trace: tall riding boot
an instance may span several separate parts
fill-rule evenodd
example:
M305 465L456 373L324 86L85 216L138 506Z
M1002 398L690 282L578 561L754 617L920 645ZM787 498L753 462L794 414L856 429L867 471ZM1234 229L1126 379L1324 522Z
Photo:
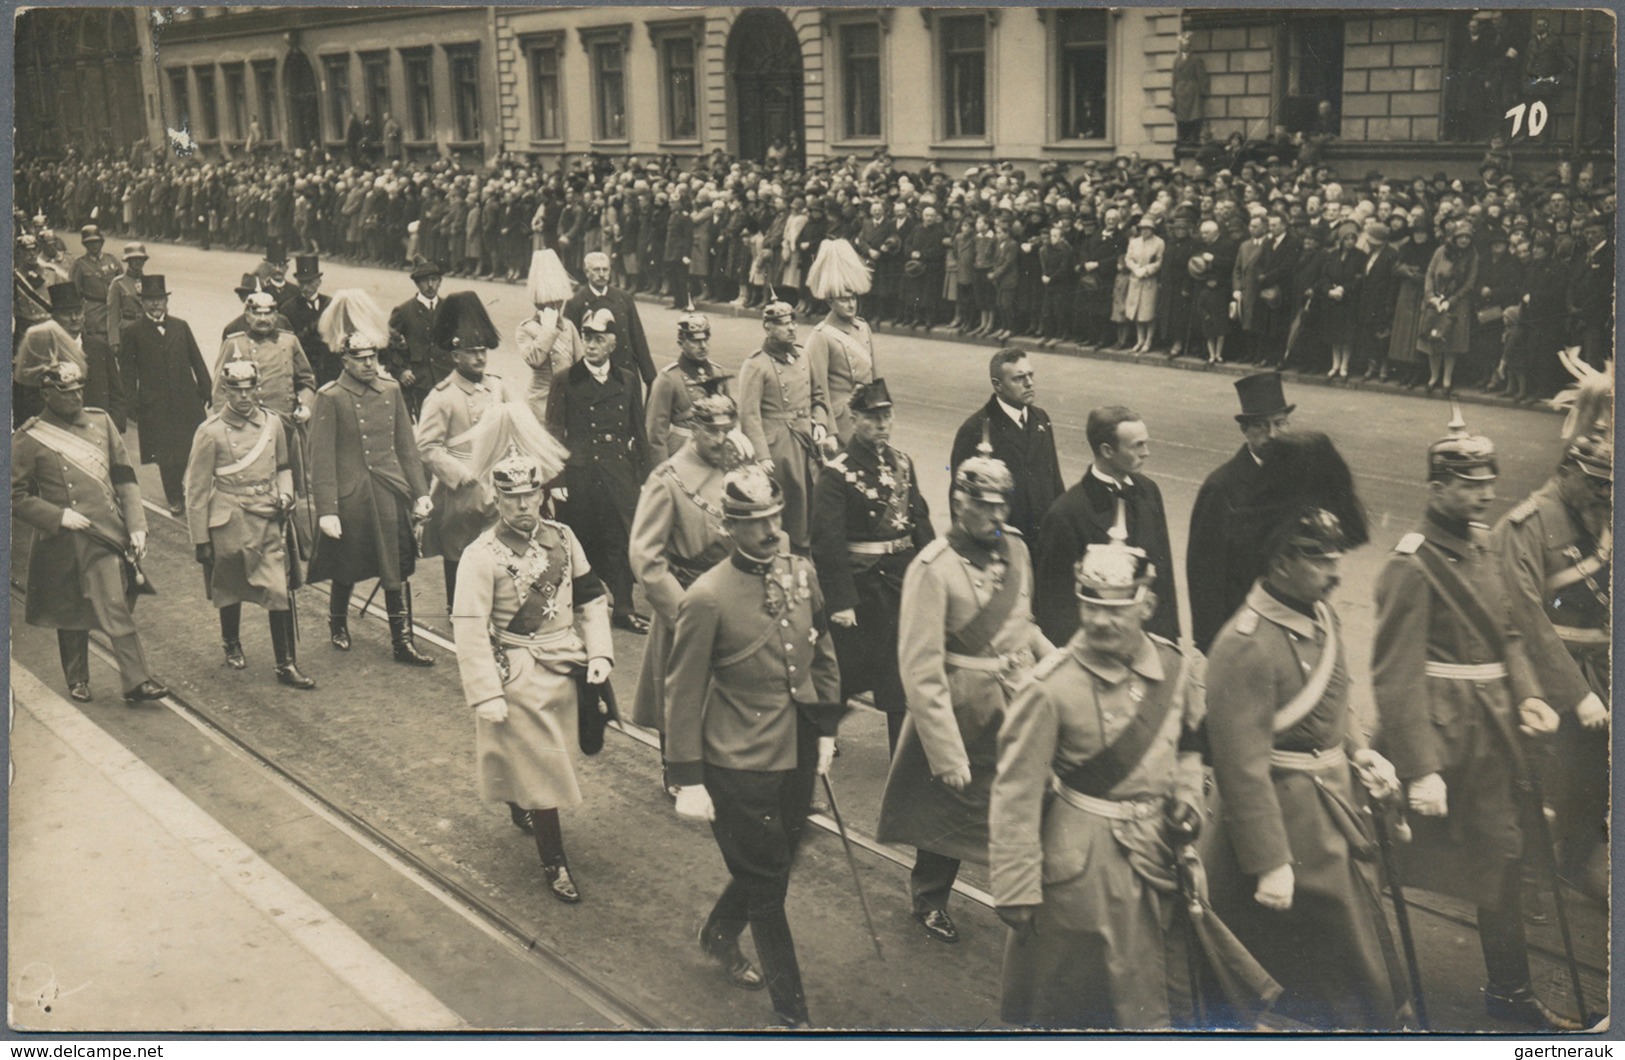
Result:
M276 662L275 672L279 683L299 690L309 690L316 688L316 682L301 672L296 664L295 633L291 611L282 610L269 612L269 621Z
M562 902L573 904L580 901L580 893L571 874L563 848L562 831L557 808L531 810L530 815L536 846L543 865L545 879L552 894Z
M347 622L347 613L353 585L334 581L331 586L329 614L330 643L337 649L343 651L351 651L352 643Z
M219 609L219 619L226 664L231 668L237 670L245 670L247 665L240 641L241 602L224 606Z
M435 665L434 659L416 650L411 622L410 604L408 594L410 590L403 586L400 590L385 590L386 605L395 661L410 665L426 667Z

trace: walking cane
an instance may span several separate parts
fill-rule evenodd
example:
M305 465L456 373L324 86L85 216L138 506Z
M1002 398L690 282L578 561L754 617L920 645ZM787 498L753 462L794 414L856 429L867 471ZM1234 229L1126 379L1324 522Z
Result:
M1407 904L1396 867L1391 836L1386 819L1381 810L1368 804L1364 810L1370 817L1389 883L1407 968L1416 1017L1422 1031L1430 1030L1423 992L1421 976Z
M852 850L850 840L828 775L824 774L821 778L843 845L846 859L852 874L867 928L877 956L881 961L885 960L879 936L875 927Z
M1537 821L1537 839L1542 848L1544 864L1549 876L1565 955L1581 1023L1588 1029L1593 1024L1584 999L1577 959L1572 941L1563 888L1559 875L1550 826L1546 818L1543 790L1536 772L1526 762L1522 782L1533 802L1533 813Z

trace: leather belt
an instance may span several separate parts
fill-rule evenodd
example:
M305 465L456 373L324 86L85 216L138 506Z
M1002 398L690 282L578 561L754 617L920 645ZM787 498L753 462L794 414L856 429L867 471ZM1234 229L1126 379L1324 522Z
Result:
M1611 643L1610 633L1604 629L1566 626L1554 623L1553 627L1559 639L1567 645L1584 647L1605 646Z
M213 481L215 488L222 493L238 496L266 496L275 494L275 484L268 480L249 484L234 483L217 478Z
M810 409L797 409L786 412L780 411L762 411L762 418L767 421L782 422L793 422L798 420L810 418Z
M1480 664L1455 664L1428 660L1425 665L1425 676L1454 680L1481 682L1503 680L1509 676L1504 662Z
M906 536L886 541L872 541L850 542L847 545L848 552L855 555L866 555L881 556L892 555L907 551L914 547L912 537Z
M1326 750L1311 752L1297 752L1271 748L1269 759L1272 768L1298 772L1318 772L1349 765L1347 755L1343 748L1337 747Z
M1164 800L1157 798L1152 799L1115 801L1087 795L1067 786L1057 778L1056 788L1058 797L1074 807L1097 816L1112 820L1136 820L1161 815L1164 811Z
M518 647L530 649L547 648L568 644L576 635L573 626L568 626L555 631L530 635L517 634L506 630L498 630L494 632L495 639L504 646Z

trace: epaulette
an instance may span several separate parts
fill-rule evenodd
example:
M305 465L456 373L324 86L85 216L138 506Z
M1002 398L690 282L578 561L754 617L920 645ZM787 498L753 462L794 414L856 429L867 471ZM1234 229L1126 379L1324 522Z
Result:
M1153 642L1173 649L1177 651L1181 650L1178 643L1161 635L1153 633L1149 631L1144 631L1147 638Z
M999 532L1012 535L1019 538L1024 538L1024 535L1020 529L1009 524L1004 524Z
M1520 524L1526 521L1539 510L1539 506L1533 497L1529 497L1513 508L1508 514L1508 519L1515 524Z
M1037 662L1031 673L1031 680L1043 680L1050 676L1071 657L1071 652L1062 648L1053 651Z
M18 427L14 433L18 433L26 429L39 421L40 417L38 415L31 417Z
M660 371L663 372L669 372L680 368L679 362L675 360L663 367Z
M449 373L446 377L434 385L433 390L438 391L443 390L450 386L452 380Z
M848 454L843 451L833 458L826 462L825 467L834 469L840 471L846 470L845 464Z
M326 393L332 390L337 384L339 380L335 379L328 382L319 387L317 393Z
M925 564L929 564L944 553L949 547L946 537L936 537L917 553L916 561Z
M1393 551L1398 554L1410 555L1415 553L1425 541L1425 536L1419 532L1413 532L1403 536L1395 546Z
M1235 617L1234 628L1237 633L1244 636L1250 636L1256 632L1260 618L1259 612L1249 606L1241 610Z
M234 331L226 334L226 335L223 341L230 341L239 338L246 337L247 333L246 331Z

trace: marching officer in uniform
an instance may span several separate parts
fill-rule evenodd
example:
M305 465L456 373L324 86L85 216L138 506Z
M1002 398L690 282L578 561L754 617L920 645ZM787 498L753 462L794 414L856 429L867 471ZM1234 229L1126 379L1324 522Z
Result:
M820 475L813 496L812 555L827 606L843 682L842 699L872 691L875 706L886 714L890 750L895 751L908 706L899 670L897 633L905 573L917 554L935 536L911 458L889 445L894 407L884 380L859 385L850 398L854 428L842 452L830 461Z
M1530 660L1545 697L1561 717L1555 752L1557 828L1563 876L1604 901L1608 893L1607 836L1609 761L1611 606L1611 501L1613 449L1611 436L1591 434L1574 438L1553 478L1512 510L1496 526L1491 539L1501 559L1510 597L1513 623L1527 642Z
M852 436L854 411L849 403L856 388L874 380L876 374L873 338L869 324L857 314L859 296L870 292L870 273L848 241L825 239L809 273L808 285L815 297L829 304L829 312L814 326L803 352L826 395L837 439L843 447Z
M145 551L147 531L138 485L118 431L107 412L83 405L85 371L76 361L64 359L37 374L46 409L12 435L12 502L14 516L34 530L29 557L25 619L28 624L57 630L59 652L71 699L90 702L89 629L101 629L112 641L128 705L164 698L169 690L152 677L133 618L131 583L142 577L136 563Z
M260 282L255 273L243 273L238 286L234 288L234 292L244 306L244 312L231 320L222 328L221 339L222 343L235 333L244 333L249 332L247 304L248 297L260 290ZM274 326L280 331L292 332L291 324L279 308L274 314Z
M587 317L606 311L616 339L610 359L615 367L639 383L639 397L643 397L642 389L653 382L656 372L635 300L628 292L610 285L611 263L608 255L594 251L581 260L586 282L569 297L562 310L562 315L584 333Z
M198 426L185 472L186 519L198 562L204 566L206 594L218 609L226 665L239 671L248 667L239 635L243 601L263 606L269 614L278 683L303 690L313 689L316 683L297 668L291 597L298 578L297 552L290 556L291 529L287 524L295 505L287 436L278 417L257 403L259 368L251 359L223 363L220 374L226 393L226 406Z
M770 472L785 493L783 526L792 551L805 556L810 548L810 503L817 461L833 453L837 442L830 436L831 414L822 381L811 371L810 363L795 342L794 308L775 299L763 308L763 325L766 335L763 346L744 361L738 377L737 395L742 427L760 464Z
M1268 569L1217 636L1208 662L1207 729L1225 824L1215 855L1207 859L1215 904L1238 936L1286 991L1274 1010L1321 1029L1390 1030L1405 1025L1408 987L1388 930L1378 887L1374 840L1363 821L1351 770L1373 800L1388 799L1399 792L1393 766L1369 746L1350 709L1348 669L1342 627L1327 598L1339 582L1337 563L1347 545L1339 518L1322 508L1303 508L1284 517L1270 533Z
M415 421L431 387L452 370L450 352L434 344L434 323L439 304L443 271L439 265L419 257L415 262L409 275L417 288L417 295L394 307L389 318L390 345L388 351L390 372L399 381L412 416Z
M97 225L89 224L83 227L80 235L85 253L73 261L69 271L70 280L78 288L85 307L84 333L90 339L112 348L108 307L109 285L124 271L119 263L102 252L105 241Z
M897 663L908 710L885 787L876 835L881 841L910 844L918 849L910 881L914 917L928 936L951 945L960 937L946 906L962 860L988 863L988 801L997 764L997 736L1012 695L1024 684L1035 661L1053 651L1031 617L1032 567L1023 539L1006 524L1014 478L1002 463L983 454L967 459L956 472L950 499L953 524L946 537L926 543L908 567L896 616Z
M410 665L433 666L434 659L416 650L411 621L410 579L419 549L413 525L430 517L432 504L401 388L395 381L378 376L378 358L385 337L357 330L339 340L345 373L318 391L311 431L311 489L320 532L307 575L311 582L332 580L329 617L330 641L337 650L349 651L352 644L347 622L347 608L355 583L377 577L384 592L395 661Z
M1518 790L1528 769L1518 733L1537 738L1556 732L1560 718L1544 700L1520 631L1513 626L1510 595L1481 518L1493 500L1498 468L1493 444L1486 437L1469 435L1458 413L1447 435L1428 450L1429 504L1420 528L1399 540L1376 586L1377 620L1371 668L1383 749L1406 788L1414 839L1402 849L1406 882L1474 902L1488 982L1484 999L1489 1016L1548 1030L1579 1030L1578 1023L1548 1008L1533 991L1523 919L1519 863L1523 847Z
M51 318L47 273L41 268L38 257L38 242L35 236L25 233L17 237L14 255L14 296L12 305L14 320L13 337L15 347L29 328Z
M784 492L763 467L752 465L727 473L722 495L725 530L733 543L733 556L699 577L680 603L666 683L668 778L677 785L676 810L684 818L708 820L732 878L701 930L700 947L720 963L730 983L743 989L769 988L776 1017L787 1027L805 1027L810 1019L785 907L791 867L804 831L815 775L825 775L833 756L840 681L834 650L823 620L824 604L811 562L802 557L782 554ZM739 950L738 937L749 925L762 967L759 972Z
M652 472L644 482L632 524L628 554L632 571L654 613L635 696L632 721L658 731L664 748L666 720L665 680L679 604L698 577L726 558L730 550L721 504L724 475L739 462L728 435L737 429L737 407L725 392L701 395L689 405L688 425L693 437ZM713 386L720 387L724 377L712 375ZM656 378L655 391L660 389L664 374Z
M728 394L727 380L731 378L709 360L710 323L704 315L690 310L678 318L679 358L657 373L649 392L645 426L652 462L658 464L675 455L693 434L693 410L696 400L709 393Z
M252 360L259 366L259 402L277 414L291 430L309 421L316 390L315 376L302 345L296 336L278 326L279 313L273 296L262 291L250 294L245 301L246 331L227 335L217 361L212 403L216 410L224 405L225 389L218 368L229 361Z
M1142 629L1156 605L1144 552L1125 545L1126 529L1104 545L1090 544L1075 569L1081 621L1073 640L1034 667L1030 681L1011 704L998 737L998 763L990 804L992 890L997 913L1011 929L1004 958L1002 1018L1019 1027L1158 1029L1189 1023L1187 969L1191 936L1174 921L1183 904L1173 869L1177 846L1197 836L1204 812L1202 765L1193 740L1204 711L1204 660Z
M124 271L109 284L107 300L108 306L108 340L114 354L128 375L128 360L122 345L123 329L140 319L143 314L141 295L144 267L148 260L148 253L143 243L128 243L123 250Z
M513 451L488 469L474 469L479 480L489 479L497 494L498 519L469 545L458 568L457 605L451 618L465 698L475 714L477 778L482 799L507 803L514 825L533 834L550 894L572 905L582 897L565 855L559 810L579 805L582 797L573 762L579 740L578 697L607 681L613 666L613 651L602 586L569 527L541 517L545 483L561 471L563 451L551 445L543 457Z
M629 535L639 491L649 469L640 384L633 375L614 366L612 356L616 341L613 320L608 310L597 310L583 319L582 330L587 357L555 377L548 400L547 426L571 452L564 471L561 517L574 530L606 584L612 599L612 624L638 634L648 633L648 620L633 608L633 576L628 557Z
M314 370L318 386L337 379L342 369L338 356L326 346L318 328L319 320L332 301L331 297L320 292L322 277L318 256L314 255L297 255L294 278L299 288L280 303L279 310L289 322L291 331L299 341Z
M186 470L196 429L206 419L213 383L188 322L169 316L166 280L161 274L141 277L138 307L143 311L137 320L127 326L121 339L129 396L137 414L141 461L158 465L169 512L178 517L185 511Z
M443 556L448 608L453 604L459 558L469 542L491 525L496 516L493 500L470 466L476 425L497 405L521 400L504 378L486 370L489 351L500 344L500 336L476 293L459 292L441 300L437 316L435 341L451 350L455 370L435 385L424 401L415 434L423 465L435 479L431 497L434 511L423 527L423 556ZM546 410L533 404L530 410L539 423ZM528 393L534 402L535 382Z

